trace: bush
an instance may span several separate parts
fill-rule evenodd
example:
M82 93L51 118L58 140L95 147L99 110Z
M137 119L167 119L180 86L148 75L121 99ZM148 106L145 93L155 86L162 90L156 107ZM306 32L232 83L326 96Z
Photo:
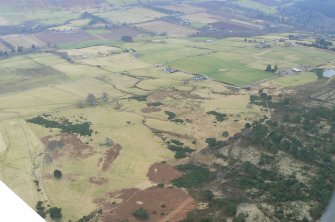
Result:
M59 219L63 217L61 216L63 216L61 211L63 210L61 208L53 207L49 209L50 217L53 219Z
M171 120L175 118L176 116L176 114L172 112L168 111L165 111L165 114L168 115L168 119Z
M236 215L237 209L236 205L233 203L231 203L227 206L226 211L227 215L231 217Z
M211 115L215 116L217 121L221 122L225 120L227 116L227 115L223 113L219 113L215 111L211 111L206 113L209 115Z
M246 217L243 213L239 213L236 218L234 218L233 222L245 222L245 217Z
M211 190L205 190L201 192L202 199L206 201L210 201L214 198L214 194L213 193Z
M57 179L61 179L62 177L62 172L59 170L54 170L54 177Z
M146 209L140 208L138 209L133 212L133 216L134 216L139 219L143 220L147 220L149 219L149 215Z

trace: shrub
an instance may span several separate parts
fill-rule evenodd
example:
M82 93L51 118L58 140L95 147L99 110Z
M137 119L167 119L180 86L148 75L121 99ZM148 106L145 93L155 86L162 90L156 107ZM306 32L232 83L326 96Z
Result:
M133 216L134 216L139 219L143 220L147 220L149 219L149 215L146 209L140 208L138 209L133 212Z
M63 210L61 208L53 207L49 209L50 217L53 219L59 219L63 217L61 216L63 216L61 211Z
M62 177L62 172L59 170L54 170L54 177L57 179L61 179Z

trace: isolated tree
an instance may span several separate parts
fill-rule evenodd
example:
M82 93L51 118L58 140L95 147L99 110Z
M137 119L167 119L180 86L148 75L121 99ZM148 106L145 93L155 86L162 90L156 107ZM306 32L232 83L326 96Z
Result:
M49 209L50 217L53 219L57 220L61 218L63 217L61 216L63 216L61 211L63 210L61 208L53 207Z
M34 50L36 49L36 45L34 44L33 43L31 48Z
M54 170L54 177L57 179L61 179L62 177L62 172L59 170Z
M90 93L87 95L86 102L88 106L93 106L97 105L97 100L95 96L91 93Z
M278 69L278 66L276 64L273 69L273 72L276 73Z
M222 134L223 137L229 137L229 132L228 131L224 131Z
M315 70L315 74L317 75L318 79L324 78L323 77L323 72L324 70L319 68Z
M265 70L267 72L272 72L272 68L270 64L268 64Z
M201 195L204 201L209 201L213 199L214 197L214 195L212 191L210 190L205 190L201 192Z

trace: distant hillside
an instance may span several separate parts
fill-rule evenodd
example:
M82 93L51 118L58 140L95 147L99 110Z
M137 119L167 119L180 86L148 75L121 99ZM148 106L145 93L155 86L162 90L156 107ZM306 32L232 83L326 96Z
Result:
M283 7L279 9L280 15L286 18L286 23L300 29L310 31L322 33L335 33L335 2L332 0L325 0L321 1L317 0L306 0L297 3L293 5L287 7Z
M154 2L158 2L158 0L0 0L0 6L6 6L10 8L22 9L23 8L31 9L42 8L50 7L65 8L79 6L94 5L104 3L108 3L114 5L123 5L134 4L143 3Z
M11 8L31 8L52 7L67 7L80 6L98 4L104 1L102 0L0 0L0 5L7 6Z
M333 0L321 0L323 1L317 0L305 0L307 1L300 2L296 4L297 7L303 10L313 11L317 11L329 17L335 17L335 1Z

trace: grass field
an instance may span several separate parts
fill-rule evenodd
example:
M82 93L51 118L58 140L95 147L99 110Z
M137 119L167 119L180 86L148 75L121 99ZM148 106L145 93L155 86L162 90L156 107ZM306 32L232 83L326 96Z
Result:
M64 43L58 44L58 47L61 49L78 49L90 47L95 46L100 46L104 45L111 46L120 45L120 41L104 39L95 39L97 40L92 40L77 42Z
M177 36L181 37L184 36L188 36L197 33L197 30L192 29L187 27L182 26L173 24L171 23L160 21L152 21L154 22L142 23L136 26L142 28L150 32L157 33L157 34L164 33L165 33L170 36Z
M21 23L28 20L36 20L44 24L62 24L66 22L71 19L75 19L80 17L81 12L77 12L70 10L38 10L34 11L25 11L24 13L16 11L9 11L1 13L0 14L0 15L6 19L15 23Z
M188 71L194 73L203 74L213 78L219 80L232 84L241 86L258 81L263 79L272 77L272 74L259 70L249 67L236 59L237 60L227 59L221 59L216 56L198 56L194 57L189 57L177 60L169 64L173 67L184 71Z
M200 12L202 13L190 14L182 16L182 18L195 22L197 22L207 24L217 22L221 20L215 16L205 12Z
M5 41L9 43L15 47L21 46L25 48L30 48L34 45L37 47L42 47L46 46L46 44L38 39L34 36L32 35L10 35L8 36L4 36L2 37Z
M300 74L291 75L283 77L278 78L270 82L273 84L275 84L284 87L292 87L306 84L308 83L317 81L318 78L317 77L315 73L308 72L304 72Z
M156 19L157 18L163 17L165 14L151 10L146 8L138 7L135 7L125 10L124 9L111 11L101 13L97 13L95 14L104 18L107 18L114 22L121 24L127 23L128 24L132 24L139 23Z
M0 153L0 170L1 168L0 179L3 181L31 206L34 206L40 198L41 194L36 191L36 187L33 181L41 177L41 164L42 158L38 156L43 150L42 146L39 140L30 129L24 120L20 119L12 119L14 120L0 121L0 131L4 141L8 149Z

